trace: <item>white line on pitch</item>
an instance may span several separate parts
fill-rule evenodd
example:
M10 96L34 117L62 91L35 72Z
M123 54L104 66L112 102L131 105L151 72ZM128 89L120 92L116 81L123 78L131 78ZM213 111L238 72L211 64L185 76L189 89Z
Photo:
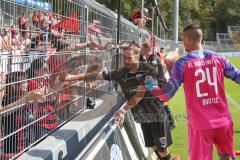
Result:
M226 94L228 101L234 105L239 111L240 109L240 104L239 104L232 98L227 94Z

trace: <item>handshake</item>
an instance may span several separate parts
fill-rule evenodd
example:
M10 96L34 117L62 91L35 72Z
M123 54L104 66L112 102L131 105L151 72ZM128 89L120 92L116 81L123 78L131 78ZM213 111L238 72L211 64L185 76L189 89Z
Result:
M58 77L58 81L61 83L72 81L74 81L74 75L72 75L65 73L61 73Z
M56 90L54 91L61 89L63 89L70 85L71 82L69 81L73 81L74 75L71 75L66 73L62 73L53 78L51 82L50 81L50 85L51 89Z
M144 83L146 88L148 89L146 90L152 91L156 85L157 87L158 85L158 81L151 76L146 76Z

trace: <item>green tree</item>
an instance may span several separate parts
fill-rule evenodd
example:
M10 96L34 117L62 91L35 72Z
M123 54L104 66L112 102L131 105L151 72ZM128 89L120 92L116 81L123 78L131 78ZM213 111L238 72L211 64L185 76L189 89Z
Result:
M239 11L240 5L240 1L238 0L228 0L230 1L224 0L218 0L216 9L215 10L216 23L217 32L226 32L227 30L227 26L230 25L240 25L240 9Z
M182 36L181 34L184 27L192 23L197 23L203 25L204 39L207 40L215 40L216 32L227 32L227 25L240 25L240 0L184 0L180 0L179 17L179 37L181 41ZM172 39L173 31L173 26L174 4L174 0L158 0L159 7L169 30L168 38ZM129 18L134 11L141 9L141 0L136 0L136 4L134 6L131 0L122 0L122 13L124 17ZM116 0L96 0L100 3L105 5L112 10L116 12L118 1ZM151 10L152 6L151 1L145 0L145 7ZM151 21L146 26L148 30L151 30ZM155 33L156 35L156 28Z

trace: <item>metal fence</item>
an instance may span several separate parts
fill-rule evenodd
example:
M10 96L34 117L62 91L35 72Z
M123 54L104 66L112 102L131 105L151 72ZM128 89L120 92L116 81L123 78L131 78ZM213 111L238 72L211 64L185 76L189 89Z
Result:
M239 49L240 47L240 26L228 26L228 32L231 36L233 40L233 41L237 46L238 44Z
M217 38L217 43L216 45L211 42L210 43L206 42L205 43L205 44L209 43L208 44L207 46L212 47L216 47L216 51L221 52L227 52L240 51L240 47L236 42L237 38L235 41L233 38L231 33L217 33L216 40ZM214 45L215 46L210 46L210 45Z
M97 70L111 70L116 68L116 50L110 50L103 47L97 50L87 47L85 43L89 44L94 41L103 46L110 43L116 43L117 25L117 15L102 5L93 0L46 0L42 1L30 0L0 0L0 21L0 73L0 107L0 159L14 159L74 116L85 109L87 100L90 96L94 101L113 90L113 83L104 81L100 81L92 83L78 82L71 83L65 88L59 83L58 78L59 74L64 73L77 74L92 71L97 64L101 67ZM126 19L122 18L121 22L120 41L141 41L141 37L151 39L150 34L144 30L140 30L133 24ZM159 39L158 45L162 45L163 41ZM41 95L46 95L44 100Z

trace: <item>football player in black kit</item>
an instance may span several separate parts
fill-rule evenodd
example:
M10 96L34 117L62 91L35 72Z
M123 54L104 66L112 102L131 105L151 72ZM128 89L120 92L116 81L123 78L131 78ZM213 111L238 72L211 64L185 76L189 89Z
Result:
M124 119L124 114L130 109L136 122L141 124L141 126L143 133L146 147L151 147L156 154L160 160L173 160L168 148L172 143L171 130L167 118L166 110L163 107L162 101L156 98L148 92L144 86L144 84L150 77L162 84L165 80L164 77L161 77L156 73L155 68L148 64L144 63L139 63L140 54L141 46L133 42L123 48L123 52L122 54L124 63L124 67L115 70L109 71L97 72L74 75L66 74L60 75L60 81L64 82L69 81L73 81L82 80L86 81L103 80L113 81L117 82L120 86L124 95L127 99L127 103L118 111L115 114L116 121L121 125L123 125Z
M142 44L140 60L141 63L146 63L150 64L155 68L157 72L159 77L165 78L165 80L160 87L162 87L166 84L163 83L167 81L165 75L162 64L161 63L157 55L152 52L151 47L149 43L145 43L143 44ZM168 116L168 119L170 126L171 129L175 128L175 121L171 113L171 111L167 104L166 103L162 103L164 104L164 110L165 108ZM165 71L167 71L166 69Z

